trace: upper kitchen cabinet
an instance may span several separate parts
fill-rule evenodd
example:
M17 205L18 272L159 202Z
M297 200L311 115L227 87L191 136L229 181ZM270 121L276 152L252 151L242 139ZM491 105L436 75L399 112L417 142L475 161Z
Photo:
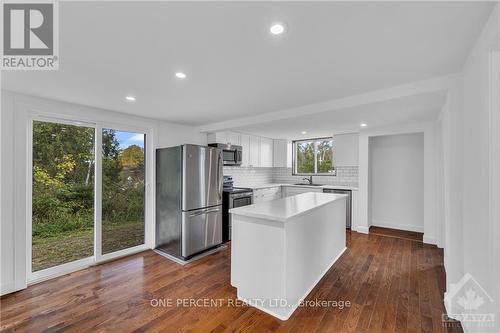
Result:
M263 167L273 167L273 140L268 138L261 137L260 140L260 166Z
M220 143L224 144L241 145L240 136L240 134L238 133L227 131L223 131L221 132L209 133L207 137L208 141L208 143Z
M346 134L334 135L334 164L337 166L356 166L359 164L358 159L358 140L359 136L356 132L351 134Z
M260 163L260 138L256 136L250 135L249 138L249 157L248 166L258 167L261 166Z
M237 145L242 146L242 160L241 167L273 167L273 150L273 140L268 138L228 131L223 131L221 132L210 133L207 135L208 143L217 143ZM284 143L284 152L285 156L284 159L286 159L286 140Z
M276 167L286 167L287 165L287 141L285 140L273 140L273 166Z
M242 148L242 161L241 166L244 167L248 167L250 164L250 136L246 134L240 134L240 144Z

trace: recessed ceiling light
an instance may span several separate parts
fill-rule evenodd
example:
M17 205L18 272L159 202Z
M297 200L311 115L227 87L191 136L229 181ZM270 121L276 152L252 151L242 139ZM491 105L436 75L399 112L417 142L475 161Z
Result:
M124 98L128 101L134 101L137 99L133 96L127 96Z
M360 127L365 127L368 125L366 123L362 123L361 122Z
M285 30L285 28L283 24L279 23L276 23L272 25L269 30L270 30L270 33L274 35L278 35L282 34Z
M304 135L308 133L306 131L302 131L301 134Z
M188 76L184 73L182 72L177 72L176 71L175 76L180 79L184 79Z

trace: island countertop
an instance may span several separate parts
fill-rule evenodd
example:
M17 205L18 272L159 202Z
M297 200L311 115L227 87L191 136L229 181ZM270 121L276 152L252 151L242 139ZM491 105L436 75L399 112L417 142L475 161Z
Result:
M348 195L340 194L310 192L300 194L276 200L268 201L246 206L230 209L229 212L233 214L282 222L284 222L307 213L312 210L337 200L345 200Z

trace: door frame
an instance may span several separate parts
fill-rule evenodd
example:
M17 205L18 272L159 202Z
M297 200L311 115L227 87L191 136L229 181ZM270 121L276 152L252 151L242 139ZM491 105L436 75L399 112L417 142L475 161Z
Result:
M56 114L40 111L27 110L27 141L26 208L26 278L28 284L33 284L111 260L143 251L151 248L152 237L152 213L154 199L152 190L153 170L152 166L154 162L153 155L153 128L144 127L105 121L87 121L78 117ZM95 159L94 172L94 252L92 256L34 272L32 270L32 197L33 149L33 121L48 122L93 128L95 133L94 148ZM102 128L108 128L118 130L145 134L145 181L144 234L145 238L143 244L102 255L102 173L97 171L102 169Z
M489 130L489 241L489 246L492 251L489 264L490 276L498 276L500 273L500 244L498 240L500 237L500 170L500 107L500 31L497 32L491 43L488 54L489 81L488 102ZM500 290L497 288L495 295L495 299L500 299ZM500 305L497 305L497 315L500 314Z

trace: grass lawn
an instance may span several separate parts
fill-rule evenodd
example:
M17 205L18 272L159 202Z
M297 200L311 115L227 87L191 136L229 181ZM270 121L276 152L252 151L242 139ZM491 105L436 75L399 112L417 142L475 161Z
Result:
M33 237L32 250L32 270L36 271L84 258L93 256L94 238L94 232L93 228L60 233L51 237ZM112 223L104 221L102 235L103 254L109 253L144 243L144 221L131 221L120 223Z

